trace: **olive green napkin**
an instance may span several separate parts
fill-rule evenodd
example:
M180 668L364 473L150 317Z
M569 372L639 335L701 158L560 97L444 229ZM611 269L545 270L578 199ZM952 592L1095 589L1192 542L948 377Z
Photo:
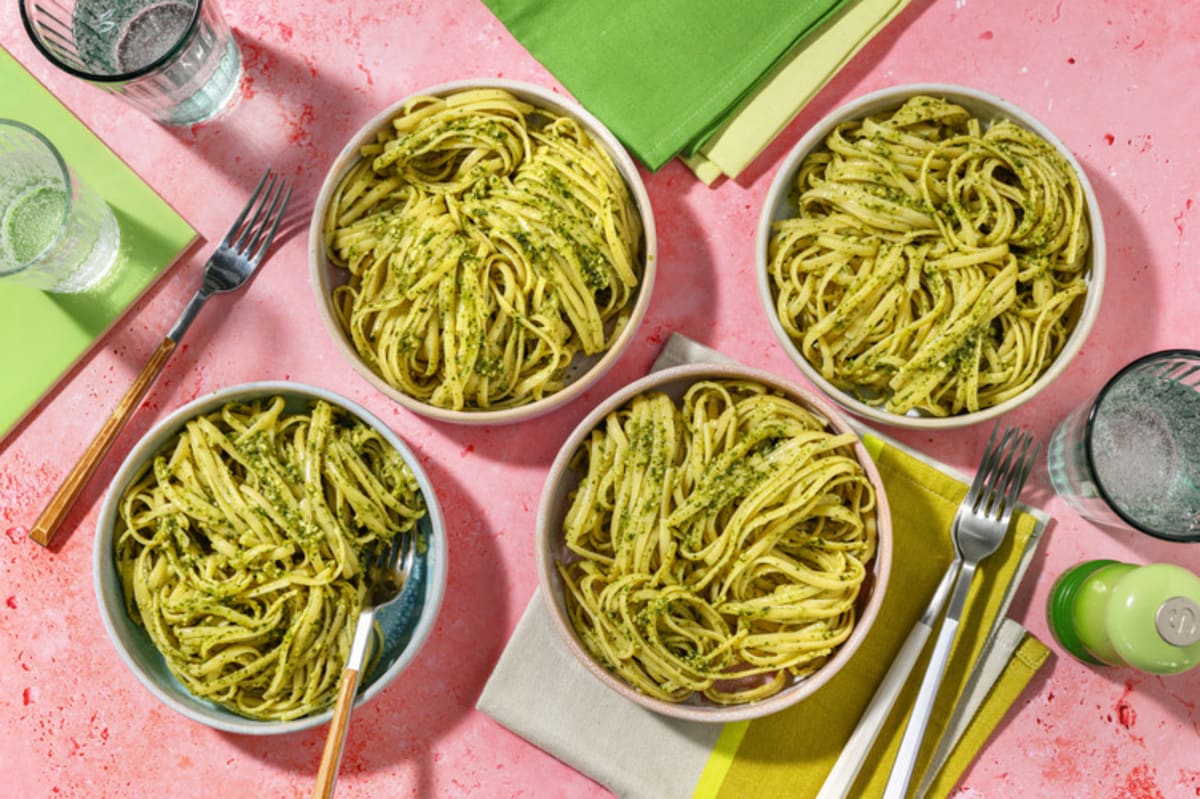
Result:
M608 3L591 0L484 0L485 4L538 61L542 63L584 107L597 116L645 166L655 171L678 153L691 154L789 52L848 0L614 0Z
M712 725L669 719L634 705L605 687L575 661L553 629L543 599L536 592L480 697L479 709L518 734L623 796L650 799L726 799L815 796L897 651L924 608L952 555L949 526L967 485L937 463L877 433L861 429L885 483L894 529L894 555L886 601L872 630L845 669L811 697L786 710L751 722ZM947 796L994 729L1050 653L1044 645L1005 615L1049 518L1039 509L1023 508L1003 546L980 566L916 773L933 796ZM880 796L931 647L926 648L849 797ZM675 334L654 367L726 358Z

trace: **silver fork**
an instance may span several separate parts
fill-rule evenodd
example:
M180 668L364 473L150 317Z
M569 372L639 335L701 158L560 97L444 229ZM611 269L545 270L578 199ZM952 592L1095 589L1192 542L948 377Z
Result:
M204 268L200 287L79 460L64 480L30 530L29 536L38 543L49 547L59 527L103 457L158 375L197 314L211 295L236 290L247 282L262 261L277 232L291 196L291 185L268 169L227 234L210 257Z
M1009 427L997 442L998 425L991 434L979 472L953 521L952 532L956 554L961 563L945 618L941 627L884 792L884 799L903 799L907 792L925 733L978 565L982 560L997 550L1005 538L1017 500L1035 460L1039 448L1028 431L1019 431Z
M901 692L948 600L964 561L956 545L954 556L937 586L928 605L901 647L829 774L815 799L843 799L847 796ZM962 518L974 511L985 485L995 480L997 471L1001 465L1000 450L997 446L997 425L989 438L977 472L955 514L950 531L952 539Z
M313 799L327 799L332 796L351 713L377 612L402 596L415 558L417 533L415 529L395 536L389 547L378 553L367 569L367 596L357 621L352 645L343 671L338 694L313 792Z

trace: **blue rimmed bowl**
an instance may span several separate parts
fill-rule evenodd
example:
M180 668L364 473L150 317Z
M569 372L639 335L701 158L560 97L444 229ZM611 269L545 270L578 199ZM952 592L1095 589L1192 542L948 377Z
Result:
M155 425L130 452L111 483L100 512L94 544L94 588L103 624L122 661L147 690L171 709L192 720L223 731L252 735L284 734L318 726L331 720L332 709L288 721L259 720L241 716L226 708L190 693L174 676L145 630L127 615L123 590L113 557L114 538L118 525L121 496L149 460L171 443L189 420L214 412L228 402L284 396L288 412L305 411L315 400L325 400L375 429L401 455L416 478L428 511L416 527L425 545L419 548L403 597L380 611L376 616L383 642L381 651L362 677L356 707L378 695L408 667L430 635L442 602L446 586L448 557L445 525L435 491L426 473L408 446L379 419L357 403L325 389L291 382L255 382L223 389L186 404Z

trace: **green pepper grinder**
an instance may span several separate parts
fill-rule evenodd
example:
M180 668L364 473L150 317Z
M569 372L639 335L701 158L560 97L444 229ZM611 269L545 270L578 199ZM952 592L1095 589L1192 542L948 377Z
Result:
M1183 673L1200 663L1200 578L1182 567L1163 563L1138 566L1111 560L1094 560L1078 564L1060 576L1052 588L1047 602L1047 618L1052 633L1060 645L1078 659L1092 665L1126 666L1156 674Z

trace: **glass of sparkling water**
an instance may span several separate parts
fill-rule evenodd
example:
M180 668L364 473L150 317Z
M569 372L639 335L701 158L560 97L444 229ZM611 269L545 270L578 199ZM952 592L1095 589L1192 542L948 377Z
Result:
M209 0L21 0L20 9L25 28L35 45L57 67L117 95L160 123L176 126L195 124L218 116L238 93L242 71L241 52L217 4Z
M1100 524L1130 529L1175 542L1200 542L1200 350L1175 349L1149 354L1126 366L1108 381L1094 400L1076 409L1057 426L1047 451L1049 476L1058 494L1082 516Z
M20 283L42 290L59 293L82 292L101 287L117 261L120 239L119 226L111 209L97 193L74 175L55 146L36 129L15 120L0 119L0 282Z

